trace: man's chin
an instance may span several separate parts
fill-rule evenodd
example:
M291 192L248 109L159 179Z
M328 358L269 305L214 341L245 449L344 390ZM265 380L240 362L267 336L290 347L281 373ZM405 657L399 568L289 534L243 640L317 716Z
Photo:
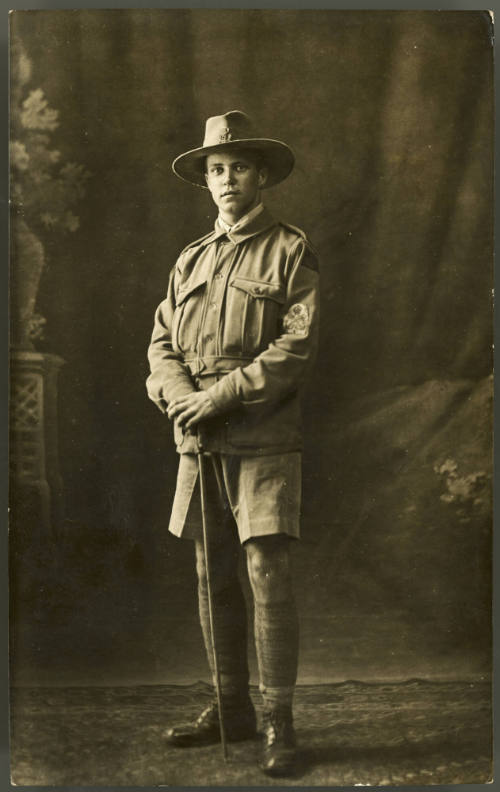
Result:
M218 204L219 208L234 213L238 213L242 216L249 211L255 202L246 200L240 195L223 197Z

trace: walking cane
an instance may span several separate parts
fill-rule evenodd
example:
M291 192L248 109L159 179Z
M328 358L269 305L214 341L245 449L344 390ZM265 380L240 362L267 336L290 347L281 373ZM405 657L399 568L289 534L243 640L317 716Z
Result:
M216 642L216 635L214 619L214 611L211 584L210 561L208 535L208 516L206 496L205 457L198 443L197 453L200 484L202 518L203 538L205 565L206 572L210 630L213 653L213 660L215 675L215 684L219 717L219 723L221 742L224 761L227 762L227 750L223 716L223 710L221 690L220 675Z

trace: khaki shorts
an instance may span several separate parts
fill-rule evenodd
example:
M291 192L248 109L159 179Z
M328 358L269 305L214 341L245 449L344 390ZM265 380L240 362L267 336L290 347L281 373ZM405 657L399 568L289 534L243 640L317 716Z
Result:
M219 528L221 532L227 529L228 522L236 523L241 544L250 538L273 534L285 534L299 539L300 531L301 480L301 452L290 452L285 454L254 457L213 453L204 457L207 491L208 530L215 536ZM197 456L192 454L180 454L177 482L169 529L175 535L183 538L202 539L202 519Z

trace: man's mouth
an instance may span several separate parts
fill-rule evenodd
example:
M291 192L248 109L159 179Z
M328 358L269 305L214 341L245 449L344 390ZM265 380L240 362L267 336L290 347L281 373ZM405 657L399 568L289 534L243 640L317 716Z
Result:
M224 197L230 195L235 195L239 194L239 191L234 190L232 191L227 191L223 193L221 197Z

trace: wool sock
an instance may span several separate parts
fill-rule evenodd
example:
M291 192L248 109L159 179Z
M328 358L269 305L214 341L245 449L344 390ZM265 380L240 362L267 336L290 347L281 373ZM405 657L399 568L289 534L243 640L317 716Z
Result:
M260 690L262 694L265 711L281 711L291 715L291 710L297 674L298 656L298 618L295 602L292 596L287 600L274 603L255 601L254 622L256 647L260 677Z
M248 691L249 675L247 653L247 618L245 601L239 581L236 577L225 588L213 591L213 606L218 660L222 695L228 703L248 702L249 695ZM209 665L215 687L215 671L210 626L207 588L205 583L199 582L198 589L200 618Z

